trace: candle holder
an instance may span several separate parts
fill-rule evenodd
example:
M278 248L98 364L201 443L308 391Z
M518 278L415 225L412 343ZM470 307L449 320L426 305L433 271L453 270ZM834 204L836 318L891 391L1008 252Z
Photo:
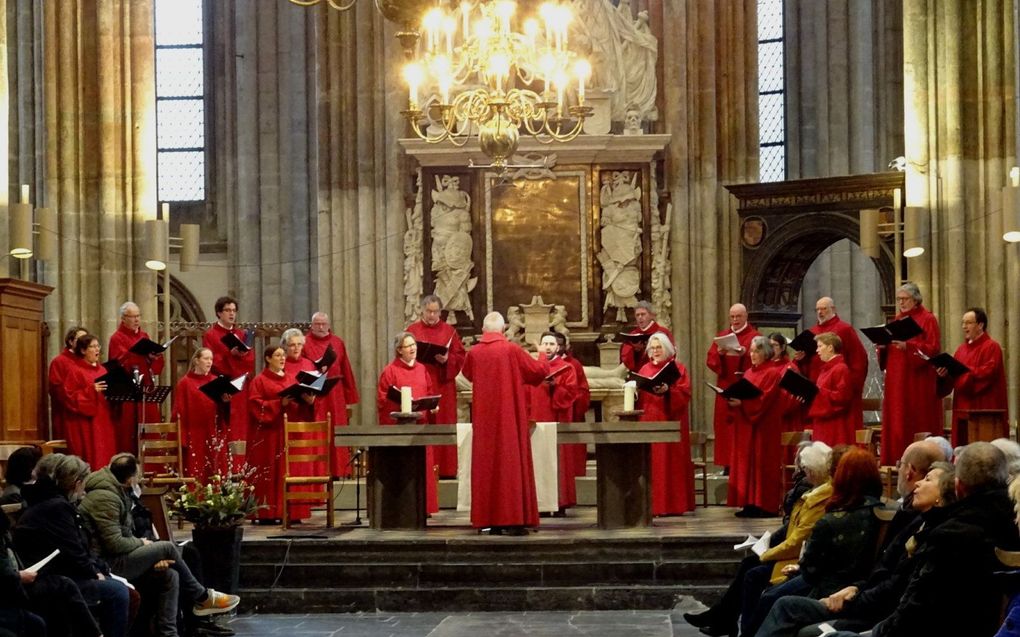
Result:
M612 414L616 416L622 421L637 422L640 418L640 416L644 414L644 409L637 409L635 410L619 410L611 412Z
M422 412L416 411L406 412L394 411L390 413L390 417L394 419L397 424L416 424L422 416Z

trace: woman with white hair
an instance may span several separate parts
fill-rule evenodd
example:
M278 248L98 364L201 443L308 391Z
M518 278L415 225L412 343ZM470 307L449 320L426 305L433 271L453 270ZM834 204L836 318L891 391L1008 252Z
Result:
M318 374L313 361L302 355L305 340L305 336L301 330L296 328L289 328L282 333L280 344L286 352L284 368L285 373L290 380L292 384L298 382L298 376L300 372L310 372L314 374ZM312 392L301 394L301 401L295 401L287 411L288 419L299 421L325 420L326 413L318 414L316 397Z
M780 401L779 381L783 371L771 363L771 348L765 336L754 336L749 348L752 366L744 372L743 378L759 389L762 393L756 398L743 400L730 398L728 402L732 419L734 444L728 484L728 505L743 507L735 513L737 517L774 517L779 512L782 495L776 485L780 483L782 459L780 438L783 428L783 406Z
M691 459L688 408L691 397L691 382L686 367L675 359L676 351L668 335L663 332L657 332L649 338L646 350L649 360L637 373L648 378L655 377L671 360L679 370L679 377L669 385L662 383L654 386L652 391L641 391L639 405L643 412L641 421L677 421L681 432L681 441L677 443L652 443L651 450L652 480L652 515L677 515L694 510L695 506L692 463Z

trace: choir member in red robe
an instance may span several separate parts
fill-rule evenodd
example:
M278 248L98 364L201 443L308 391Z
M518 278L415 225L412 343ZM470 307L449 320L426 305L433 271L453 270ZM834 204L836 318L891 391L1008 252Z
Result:
M987 334L987 315L982 308L975 307L967 309L961 321L966 341L957 348L954 357L971 370L953 378L945 368L938 368L936 372L940 379L939 383L944 395L953 391L952 442L954 446L967 444L976 440L965 440L966 432L962 431L968 418L969 410L1003 410L1002 421L1008 423L1008 402L1002 350L999 344Z
M733 304L729 311L730 328L717 333L717 338L731 333L736 334L740 347L733 351L720 349L716 341L709 349L706 362L709 369L717 374L716 385L724 389L736 381L742 372L751 366L748 350L751 340L760 334L748 321L747 308L742 304ZM728 407L725 398L717 395L715 403L713 427L714 431L714 463L725 468L729 468L733 449L733 424L731 419L732 411Z
M121 321L116 331L111 335L108 350L109 359L118 361L130 375L139 377L143 387L153 387L156 383L154 378L162 372L164 365L163 354L143 356L129 351L142 338L149 339L148 334L140 328L140 309L135 303L127 301L120 308ZM115 430L117 450L137 454L138 422L162 422L160 404L114 403L110 405Z
M243 351L237 347L229 348L221 340L228 334L233 334L242 342L247 342L247 332L236 325L238 306L236 300L228 296L218 298L214 307L218 319L203 335L203 346L213 350L213 373L234 379L246 373L252 379L255 374L255 354L253 349ZM231 403L238 407L229 410L230 432L230 440L246 440L249 411L243 407L248 404L250 385L246 385L244 389L235 396Z
M570 422L577 388L576 374L573 367L559 354L559 343L555 333L549 332L542 335L538 349L540 358L545 358L549 363L550 373L542 383L528 387L529 395L529 420L537 422ZM577 505L574 462L577 455L573 445L558 445L558 516L565 515L565 509Z
M332 333L329 316L323 312L317 312L312 316L310 329L306 336L302 355L313 361L321 359L329 347L333 348L337 358L328 368L316 370L330 377L340 377L339 383L318 401L316 419L324 420L327 412L331 414L331 420L334 425L347 426L349 422L348 415L348 406L357 404L360 400L355 377L343 340ZM333 471L335 475L347 477L351 475L349 447L336 446L333 452Z
M855 329L849 324L839 318L833 299L829 297L822 297L816 303L817 324L808 329L814 334L833 333L840 337L842 344L842 356L850 374L852 401L849 411L854 430L863 428L863 413L862 398L869 367L868 355ZM800 366L801 373L816 382L823 364L814 356L807 356L803 353L799 353L794 357Z
M64 348L50 363L48 370L48 392L50 399L52 429L50 439L65 439L64 414L65 408L62 401L62 385L76 364L76 357L74 353L74 345L78 338L88 333L85 329L79 326L74 326L67 331L64 341Z
M896 300L899 311L895 318L900 319L909 315L924 332L905 342L895 340L888 346L878 346L879 361L884 363L885 372L884 393L882 404L881 458L882 465L892 465L900 458L907 445L913 441L915 434L922 432L941 435L944 429L942 403L937 391L937 376L933 366L916 354L920 351L927 356L935 356L940 350L940 331L936 317L922 305L923 299L917 285L907 281L896 291Z
M853 397L854 390L850 371L841 354L842 344L840 337L833 332L823 332L815 337L817 345L815 358L821 362L820 371L816 381L818 391L808 410L812 439L833 446L841 444L854 445L856 440L854 418L850 411L854 404Z
M250 429L246 457L248 465L254 469L253 484L256 498L267 505L256 513L258 523L270 524L279 522L282 518L282 477L284 472L283 431L285 412L290 420L301 420L292 416L299 414L312 404L307 393L298 399L278 395L294 383L294 378L285 372L287 356L284 348L280 346L268 346L264 353L265 368L251 381L248 404ZM309 505L292 504L289 508L289 516L293 522L309 515Z
M590 406L590 387L582 363L575 357L570 349L569 341L565 335L554 331L560 348L559 352L568 363L574 368L577 384L574 403L572 407L572 417L571 422L585 422L587 412ZM575 477L585 476L587 467L587 445L579 443L568 445L573 451L573 463Z
M781 450L782 417L781 410L777 409L777 399L781 396L778 385L782 372L769 362L770 350L767 338L757 335L748 346L751 366L744 372L744 378L763 392L756 398L747 400L729 399L728 404L732 414L733 430L733 451L728 486L728 505L744 507L735 514L739 517L767 517L777 515L781 502L780 488L782 455Z
M641 376L654 377L669 360L674 360L680 372L680 376L672 385L660 384L651 392L640 392L639 407L644 412L641 416L641 421L677 421L681 434L681 440L677 443L652 443L651 448L652 515L678 515L695 509L693 466L691 458L688 407L691 397L691 384L689 375L684 365L675 359L675 349L668 334L660 332L651 336L646 349L651 360L638 371Z
M397 424L390 414L400 410L401 405L389 399L388 393L393 386L399 391L403 387L411 387L412 400L436 395L435 387L432 383L432 378L427 366L417 361L417 343L415 337L408 331L398 333L394 340L395 357L383 370L378 380L376 400L379 424ZM434 513L439 511L437 476L434 468L435 464L432 453L433 447L426 447L426 501L428 514ZM428 422L430 414L422 413L418 422L424 424Z
M634 310L636 327L630 330L629 334L641 334L650 336L655 333L665 333L672 341L673 335L669 330L655 321L655 312L652 304L647 301L639 301ZM621 345L620 356L621 362L631 371L637 372L650 360L646 352L646 341L633 342L625 342Z
M457 397L456 378L463 366L465 355L465 351L459 336L453 327L440 318L443 307L441 299L435 295L424 296L419 305L421 319L406 328L413 335L416 341L449 347L447 354L433 356L431 360L422 359L435 391L441 396L439 410L431 420L438 424L455 424L457 420ZM433 456L438 467L440 477L457 477L457 450L454 445L432 447Z
M472 398L472 447L471 488L472 492L471 521L473 526L480 529L490 527L493 534L527 534L526 527L538 526L539 518L527 413L527 398L524 386L539 384L549 373L548 361L534 359L519 346L508 341L504 335L505 321L501 314L493 311L484 318L482 339L468 351L463 370L464 376L473 383Z
M804 429L802 416L803 404L791 395L783 392L778 400L782 414L783 431L800 431ZM783 334L775 332L768 335L772 358L770 362L780 370L781 377L788 368L800 373L796 363L790 359L787 350L787 339Z
M182 446L184 450L184 468L185 475L206 483L211 475L227 476L231 470L228 464L227 428L220 405L232 399L229 395L220 396L220 403L206 395L200 388L218 377L212 373L213 354L209 348L201 347L196 350L191 359L189 372L179 380L174 392L172 420L180 420Z
M96 381L107 372L99 363L101 347L98 337L89 333L78 338L74 346L75 363L61 387L61 400L66 409L64 422L70 452L81 457L92 466L105 466L117 451L114 430L109 408L104 393L107 387L105 382Z

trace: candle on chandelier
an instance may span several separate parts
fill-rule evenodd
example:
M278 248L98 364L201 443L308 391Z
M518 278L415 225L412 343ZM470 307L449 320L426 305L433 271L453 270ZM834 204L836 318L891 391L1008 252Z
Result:
M421 67L416 63L410 63L404 67L404 76L409 88L409 106L410 110L416 110L418 102L418 90L421 79Z
M455 19L450 16L445 16L443 22L443 27L446 37L446 50L447 54L452 56L453 52L453 41L454 35L457 29L457 24Z
M575 64L575 69L578 79L578 105L583 107L585 98L585 83L591 72L591 67L589 61L582 59Z
M523 25L524 34L527 47L531 50L535 49L538 31L538 22L532 18L528 18Z
M30 204L30 186L27 184L22 184L20 192L20 204Z
M469 18L471 10L471 4L466 0L460 3L462 18L463 39L466 41L470 38L470 23Z

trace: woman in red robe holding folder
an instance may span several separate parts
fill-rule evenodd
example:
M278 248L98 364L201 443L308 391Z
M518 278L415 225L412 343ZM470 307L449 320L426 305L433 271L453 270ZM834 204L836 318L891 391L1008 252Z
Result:
M814 337L817 343L816 352L821 364L816 384L818 391L808 410L813 440L823 442L833 447L839 444L853 445L855 441L855 427L851 409L853 402L854 386L851 379L850 371L841 354L843 341L834 332L823 332Z
M577 387L576 373L572 365L559 354L559 343L555 333L547 332L542 335L538 348L539 356L549 361L550 372L540 384L526 386L529 393L529 420L537 422L571 422ZM577 455L572 445L558 445L558 516L565 515L565 509L577 505L574 463Z
M799 373L798 365L790 359L787 350L787 339L782 333L774 332L769 335L770 352L772 357L770 362L780 370L780 380L788 368ZM800 431L804 429L802 418L803 404L798 400L788 393L783 393L780 398L783 424L783 431Z
M185 475L206 482L210 476L216 474L224 476L229 472L227 448L227 424L222 420L218 403L203 392L200 388L218 377L211 373L213 354L209 348L201 347L196 350L192 357L189 372L179 380L174 392L173 420L180 420L182 444L184 448L184 463Z
M652 443L651 448L652 480L652 515L678 515L695 509L693 474L693 465L691 459L688 408L691 397L691 386L689 374L683 364L675 360L675 349L668 335L663 332L656 332L649 339L646 349L650 360L637 372L642 376L652 378L672 360L679 370L679 378L670 385L662 384L655 386L651 392L643 391L640 395L639 407L643 410L641 421L677 421L681 432L680 443Z
M74 350L76 357L75 364L62 386L62 401L66 409L64 420L70 452L81 457L93 467L104 467L117 451L110 411L105 397L106 383L96 380L106 373L106 369L99 364L101 346L97 335L87 334L76 339Z
M782 501L778 486L781 479L781 457L782 405L776 403L780 397L778 384L781 378L782 371L770 362L771 350L767 337L755 336L751 341L749 349L751 364L742 377L763 392L754 399L727 399L733 422L734 444L728 486L728 505L743 507L735 514L739 517L775 517Z
M395 387L398 394L402 387L410 387L412 398L419 398L435 395L435 389L425 365L417 362L417 344L415 338L410 332L405 331L397 334L394 340L395 358L382 370L377 387L377 408L380 425L397 424L389 413L400 410L401 405L390 398L391 389ZM438 511L437 475L434 470L432 447L426 447L426 494L427 510L430 514ZM422 413L418 422L425 425L428 421L430 414Z
M67 436L64 425L65 410L62 394L62 385L75 367L77 358L74 352L75 341L89 332L83 328L75 325L66 332L64 343L64 348L50 363L48 370L48 390L50 398L52 429L50 439L65 439Z

